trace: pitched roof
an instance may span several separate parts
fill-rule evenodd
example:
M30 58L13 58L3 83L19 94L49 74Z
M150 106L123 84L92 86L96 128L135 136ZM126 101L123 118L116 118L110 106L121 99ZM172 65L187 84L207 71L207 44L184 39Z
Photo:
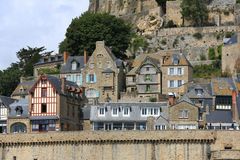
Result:
M231 123L233 122L232 117L232 113L233 112L229 111L216 110L211 112L207 115L206 114L206 119L207 123Z
M24 81L26 82L19 83L17 87L15 89L11 95L12 96L27 95L28 95L29 90L30 90L35 83L35 81Z
M183 95L180 100L177 101L177 104L182 102L186 102L192 105L194 105L194 103L185 95Z
M189 90L185 95L191 99L192 98L196 99L199 98L212 98L211 94L210 93L209 88L210 84L195 84L191 86L190 86L188 90ZM201 94L199 94L195 91L199 89L202 89L203 91L203 93Z
M60 72L63 73L72 73L81 72L81 69L84 68L84 56L69 56L67 61L66 64L62 65ZM72 62L75 61L77 62L77 66L76 70L72 70Z
M165 60L164 64L161 65L163 66L171 66L175 65L184 66L192 66L191 64L187 59L183 53L175 53L171 54L168 54L168 55Z
M63 61L63 55L61 54L54 54L56 55L51 55L43 57L39 60L40 61L35 64L34 65L34 66L50 63L55 63L59 62L62 63Z
M15 116L19 117L16 113L16 107L20 106L21 107L23 112L22 113L21 117L28 117L28 112L29 114L28 109L28 99L19 99L21 100L16 100L14 103L10 104L10 112L8 116L11 117L17 117Z
M4 96L0 96L0 102L4 104L4 105L10 107L8 106L16 100L9 97Z
M232 94L232 90L235 90L236 88L235 86L232 78L224 78L220 77L222 78L215 78L211 80L212 89L212 93L213 95L226 96L231 96Z

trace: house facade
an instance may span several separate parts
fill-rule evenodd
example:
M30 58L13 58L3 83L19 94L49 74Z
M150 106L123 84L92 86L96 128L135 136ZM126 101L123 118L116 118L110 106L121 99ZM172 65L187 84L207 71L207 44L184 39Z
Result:
M82 87L83 85L83 70L87 62L87 54L85 50L84 52L84 56L69 56L69 54L68 52L64 52L64 62L61 68L60 73L60 77L62 78L66 78L66 80L76 83L77 85Z
M135 67L129 72L127 73L126 78L126 88L127 86L126 92L129 93L136 93L139 98L147 100L152 99L156 99L156 101L160 99L159 98L160 94L162 94L162 74L160 68L160 62L156 59L147 56L139 66Z
M177 103L170 106L169 108L169 112L170 128L173 129L198 129L199 127L199 119L201 119L199 116L199 112L200 108L192 103L190 99L186 97L183 97L182 99L177 102Z
M109 101L115 102L119 99L120 95L120 92L124 89L125 81L125 76L123 70L123 64L121 60L116 58L108 47L106 47L104 41L97 41L96 44L96 48L93 53L92 55L89 59L83 71L84 78L83 83L84 88L85 86L85 94L88 99L89 103L94 104L92 103L96 103L94 101L104 102Z
M7 120L9 112L9 105L15 101L16 100L9 97L1 96L0 97L0 133L6 133L7 131Z
M30 91L30 100L29 105L31 132L60 131L81 130L80 119L80 114L81 108L83 104L82 96L83 90L76 85L75 83L67 81L65 78L60 79L52 76L40 76L33 86Z
M168 109L167 102L159 102L157 103L107 103L91 106L90 116L90 120L92 125L92 129L96 131L99 130L164 130L168 129L169 124L168 121Z
M181 53L177 53L167 54L167 55L163 57L162 62L163 62L162 67L162 79L163 83L162 84L163 88L162 89L162 93L165 94L173 93L178 96L181 95L186 92L187 84L191 82L192 80L192 75L193 71L192 67L190 63L184 55L184 54L180 52Z

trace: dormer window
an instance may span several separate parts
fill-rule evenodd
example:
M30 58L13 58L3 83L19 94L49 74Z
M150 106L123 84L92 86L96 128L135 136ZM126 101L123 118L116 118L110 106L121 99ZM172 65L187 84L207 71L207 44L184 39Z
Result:
M72 70L76 70L77 68L77 64L74 60L74 62L72 62Z
M202 95L203 93L203 89L195 89L196 94L198 95Z
M21 116L23 112L23 110L21 106L17 106L15 109L16 113L17 116Z

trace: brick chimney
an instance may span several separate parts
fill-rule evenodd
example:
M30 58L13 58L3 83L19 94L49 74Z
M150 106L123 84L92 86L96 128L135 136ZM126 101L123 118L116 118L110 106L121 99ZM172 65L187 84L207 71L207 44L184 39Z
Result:
M68 59L69 55L70 54L66 51L64 51L64 56L63 54L64 58L64 63L65 65Z
M237 92L234 90L232 90L232 113L233 117L232 117L234 122L238 122L239 117L238 119L239 116L238 114L237 103Z
M63 77L61 79L61 90L63 94L65 94L66 86L66 79L67 78Z
M169 106L175 105L176 103L176 98L174 94L172 93L173 94L169 94L168 98L169 104Z
M86 65L88 60L88 57L86 48L84 48L84 65Z

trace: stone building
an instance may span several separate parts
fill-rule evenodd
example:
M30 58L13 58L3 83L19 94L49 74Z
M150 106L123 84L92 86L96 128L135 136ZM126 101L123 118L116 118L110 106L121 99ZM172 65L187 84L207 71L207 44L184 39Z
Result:
M192 103L192 102L189 98L184 96L176 103L172 105L170 105L169 110L169 114L170 128L173 129L198 129L199 127L199 120L201 120L201 117L199 117L200 107L199 107Z
M10 104L8 117L7 120L7 133L28 133L30 132L30 128L29 111L28 107L29 103L29 99L27 98L23 98L25 99L16 100L14 103Z
M180 95L186 92L186 84L192 82L192 78L193 70L192 66L190 63L181 51L179 52L181 53L173 53L169 55L163 57L162 62L163 60L162 69L162 84L163 88L162 89L162 93L165 94L173 93L176 95Z
M66 80L65 78L60 79L56 77L43 75L38 78L33 87L29 90L30 96L29 109L30 115L29 115L31 127L31 132L59 131L80 130L82 127L80 123L80 115L81 109L83 105L83 100L82 98L83 90L77 86L77 84Z
M93 53L91 57L89 59L83 71L84 78L83 82L83 86L85 87L86 98L87 97L89 101L89 103L94 103L97 101L101 102L110 101L116 102L119 98L120 96L120 92L123 91L125 84L125 79L124 68L122 60L116 58L108 47L106 47L104 41L97 41L96 44L96 48Z
M168 129L169 124L168 119L168 106L166 102L159 103L107 103L96 105L91 106L90 119L92 125L92 129L96 131L97 130L134 130L164 130Z
M38 63L34 64L34 75L33 75L36 79L39 75L44 74L48 74L46 73L51 74L49 73L54 74L59 74L59 70L61 66L63 63L63 54L54 54L56 55L51 55L42 57L39 61Z
M239 33L234 35L226 42L225 43L222 49L222 65L221 70L222 68L222 73L231 74L235 74L240 73L240 65L239 67L240 59L240 51L239 53L240 47L240 35Z
M84 56L69 56L69 54L68 52L64 52L64 61L62 66L60 70L60 77L62 78L66 78L66 80L76 83L79 86L83 86L83 74L82 74L84 67L85 66L87 62L87 58L86 51L84 52Z
M162 92L162 74L160 68L160 63L158 59L150 58L152 57L147 56L142 62L139 66L134 67L131 71L127 73L126 77L126 81L127 93L130 94L137 94L140 99L144 99L148 100L151 98L155 98L157 102L158 99L159 101L159 97Z

